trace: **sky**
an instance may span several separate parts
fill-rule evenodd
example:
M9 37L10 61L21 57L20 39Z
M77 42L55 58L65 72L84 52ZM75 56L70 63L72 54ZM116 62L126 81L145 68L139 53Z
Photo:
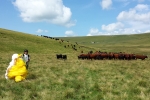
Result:
M134 34L138 34L150 32L150 0L0 0L0 28L3 28L16 31L32 34L37 35L44 35L54 37L61 37L84 36L88 36L111 35L121 35L128 34L126 35Z

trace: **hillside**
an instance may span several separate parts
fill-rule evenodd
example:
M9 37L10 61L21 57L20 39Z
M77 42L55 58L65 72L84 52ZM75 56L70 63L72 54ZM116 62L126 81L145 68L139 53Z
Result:
M90 42L95 42L95 46L96 44L99 45L110 45L114 44L119 45L123 45L121 44L128 45L130 44L135 45L139 45L137 44L142 45L140 44L145 45L149 45L150 43L149 39L150 35L150 33L144 33L142 34L123 35L114 35L110 36L112 35L108 36L110 35L106 36L87 36L83 37L85 36L79 37L62 37L62 39L66 39L65 40L77 42L78 40L78 43L85 44L89 45L93 43Z
M150 33L146 33L144 34L125 35L121 35L107 36L95 36L79 37L62 37L62 39L73 42L77 42L82 45L87 46L89 46L97 49L98 50L103 51L120 52L120 51L122 52L126 52L139 53L150 54L149 52L150 50Z
M18 52L22 52L25 48L29 49L30 53L42 53L46 54L49 53L66 53L71 51L72 53L72 50L64 48L64 45L68 45L68 43L64 42L59 43L59 39L57 42L55 39L46 38L39 36L37 36L25 33L18 32L4 29L0 29L0 41L1 39L0 46L1 44L0 48L1 52L6 52L7 50L7 53Z
M126 36L110 36L76 37L61 37L58 39L63 39L64 41L47 38L30 34L13 31L12 30L0 29L0 99L3 100L150 100L150 73L150 69L149 67L150 63L150 59L140 60L106 60L81 60L77 59L77 55L79 55L82 50L86 53L90 50L97 51L95 50L110 51L117 52L124 51L128 53L132 52L140 54L146 54L150 58L150 45L149 38L150 34L146 34ZM29 64L29 68L26 80L18 83L12 80L6 80L4 77L5 71L8 66L11 59L12 54L17 53L23 53L23 49L28 49L31 58L31 62ZM67 55L68 59L66 60L56 59L56 55L61 53ZM75 50L71 47L75 44ZM92 40L96 43L91 43Z
M3 53L3 51L12 52L22 52L23 49L28 48L31 52L36 53L41 53L39 52L46 53L73 53L78 54L82 51L85 51L86 53L91 50L96 51L115 52L122 52L137 53L148 54L149 56L150 46L150 40L149 42L150 33L141 34L131 35L126 35L108 36L96 36L78 37L60 37L58 38L66 41L62 42L59 40L56 41L55 39L45 38L42 37L24 33L12 31L10 30L0 29L0 39L4 42L0 42L1 47L0 48ZM71 46L71 45L75 45L77 50L78 51L73 50Z

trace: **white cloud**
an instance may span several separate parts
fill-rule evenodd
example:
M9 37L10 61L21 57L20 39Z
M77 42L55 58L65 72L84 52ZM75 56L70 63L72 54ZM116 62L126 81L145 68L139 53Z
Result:
M68 37L76 36L74 32L71 30L69 30L65 32L65 36Z
M40 33L44 32L43 31L42 29L39 29L35 32Z
M138 4L135 8L133 8L128 11L123 11L117 16L117 20L120 21L127 21L130 22L128 21L135 22L148 23L149 25L150 21L150 13L149 6L147 5L142 4Z
M114 35L131 34L138 34L148 32L150 32L149 27L150 29L150 9L149 5L139 4L138 5L133 8L132 8L127 11L123 11L118 14L117 18L117 22L108 24L109 25L103 25L101 26L101 30L94 28L90 29L90 31L87 35L87 36L100 35Z
M39 29L35 32L39 33L43 33L43 32L47 33L48 31L49 30L45 30Z
M100 33L98 29L96 28L91 28L89 34L88 32L87 36L100 35Z
M117 35L128 34L137 34L141 33L141 30L136 29L132 28L124 28L120 29L117 29L116 32L112 32L113 35Z
M112 0L102 0L102 2L100 2L100 4L103 10L104 9L110 9L112 4Z
M95 28L91 28L89 34L88 32L87 36L91 36L102 35L110 35L110 33L106 32L108 33L104 32L100 32L99 29Z
M133 7L133 11L135 8L135 10L140 11L148 11L149 10L149 6L144 4L138 4L134 9Z
M20 17L21 17L23 21L28 22L47 22L55 24L69 27L75 25L75 22L74 22L70 20L71 18L72 13L70 9L70 8L67 7L63 5L63 4L62 0L15 0L15 2L13 2L14 6L16 6L20 12Z
M91 36L102 35L120 35L127 34L125 35L134 34L138 34L142 32L140 30L136 30L132 28L123 28L117 29L113 31L100 31L99 29L95 28L91 28L89 34L88 32L87 36ZM149 30L146 31L149 32Z
M123 26L125 25L120 22L116 22L118 23L112 23L108 25L102 25L102 30L111 31L113 31L117 29L125 27Z
M147 30L149 29L150 25L150 9L148 5L140 4L139 4L133 8L129 9L129 11L123 11L117 16L117 20L122 23L124 24L124 29L123 27L121 31L118 32L125 33L131 33L129 34L134 33L134 34L136 33L140 33L144 32L143 33Z

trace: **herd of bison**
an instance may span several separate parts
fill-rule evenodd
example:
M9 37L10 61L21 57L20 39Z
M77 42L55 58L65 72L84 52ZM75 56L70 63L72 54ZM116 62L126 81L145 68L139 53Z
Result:
M102 60L106 59L110 60L114 59L115 61L115 59L122 60L134 60L138 59L145 60L143 59L148 58L148 56L139 54L132 54L121 52L118 53L110 52L109 53L105 52L97 51L93 53L93 51L91 51L87 53L80 52L82 53L79 55L78 54L78 59L82 59L83 60L85 59L90 60L94 59L95 60ZM60 54L56 54L56 58L58 59L62 59L66 60L67 59L67 55ZM59 43L63 42L64 40L58 38L54 38L47 36L41 35L41 37L50 38L50 39L59 40ZM75 49L76 46L71 44L72 48L77 51L76 47ZM65 46L67 45L64 46L65 48L70 46L69 45ZM76 43L78 46L77 42ZM67 42L69 42L68 40Z
M82 60L87 59L93 60L91 59L97 60L101 60L106 59L111 60L112 59L127 60L134 60L139 59L144 60L144 59L149 57L145 55L135 54L130 54L121 52L117 53L109 52L110 53L97 51L95 53L91 52L86 53L88 54L83 54L83 53L78 56L78 59L84 59Z

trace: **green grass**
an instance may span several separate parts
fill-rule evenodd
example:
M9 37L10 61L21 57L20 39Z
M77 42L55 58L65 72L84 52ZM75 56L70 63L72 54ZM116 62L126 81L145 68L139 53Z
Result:
M141 54L147 54L150 58L150 43L148 40L149 34L136 35L126 36L113 36L85 37L64 38L62 39L71 41L68 43L65 41L61 44L56 40L44 38L39 36L35 36L30 34L22 33L4 29L0 29L0 66L0 99L3 100L59 100L150 100L150 67L149 69L150 62L149 58L143 61L141 60L122 61L118 60L78 60L76 55L79 55L82 49L86 54L90 50L114 51L117 52L123 51L128 52L133 52ZM4 77L5 71L11 59L12 53L21 53L25 48L29 49L29 53L31 58L28 75L26 80L21 82L17 83L12 80L6 80ZM69 60L57 60L55 56L58 53L67 54ZM64 48L64 45L74 44L77 40L79 45L77 45L78 50L76 51L70 47ZM101 43L93 44L89 41L94 41L98 41L98 39ZM86 46L83 48L78 48L81 46Z
M95 48L96 48L96 50L111 52L124 52L141 53L145 53L145 54L149 53L150 49L150 33L145 33L145 34L129 35L124 35L108 36L95 36L79 37L64 37L61 39L67 40L73 42L77 42L81 45L88 46ZM96 43L91 43L94 42Z

